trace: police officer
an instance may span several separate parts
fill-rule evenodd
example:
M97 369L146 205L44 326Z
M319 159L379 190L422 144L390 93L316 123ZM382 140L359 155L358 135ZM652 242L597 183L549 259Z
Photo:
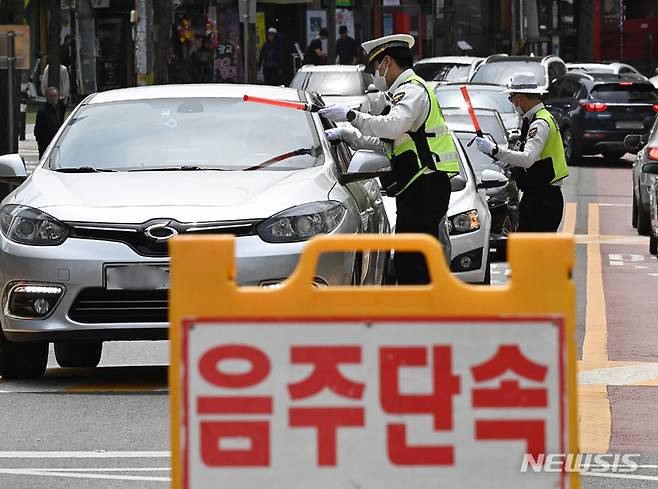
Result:
M539 88L534 75L529 73L514 74L508 89L504 92L510 94L509 98L518 113L523 116L523 124L520 138L515 150L500 148L494 143L484 138L476 138L478 150L493 157L506 166L513 167L513 173L523 194L519 208L519 232L553 232L557 231L562 218L564 203L560 185L563 179L569 175L561 135L554 119L541 101L540 95L546 91Z
M352 110L343 106L332 106L320 110L321 115L336 122L349 121L352 127L332 129L327 132L328 139L341 138L354 149L383 149L392 160L392 177L390 182L384 182L387 194L396 197L397 214L396 233L425 233L438 237L439 226L447 211L451 192L450 176L459 173L458 155L451 135L446 125L434 92L412 69L413 58L411 50L414 44L413 36L398 34L367 41L362 46L375 71L374 84L380 90L385 92L390 104L381 115L376 116ZM424 256L418 253L395 253L395 268L399 284L428 284L429 278Z

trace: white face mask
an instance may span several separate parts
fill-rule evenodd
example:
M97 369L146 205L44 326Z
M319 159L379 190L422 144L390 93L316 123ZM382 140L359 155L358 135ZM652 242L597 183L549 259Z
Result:
M383 75L380 75L379 69L375 71L374 76L373 83L375 87L379 90L383 92L387 91L389 87L385 77L388 69L388 64Z

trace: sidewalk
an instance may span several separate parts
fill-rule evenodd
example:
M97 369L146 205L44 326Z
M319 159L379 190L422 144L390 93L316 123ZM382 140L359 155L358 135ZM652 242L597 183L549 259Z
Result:
M32 172L38 164L39 159L37 143L34 136L34 124L28 124L26 127L26 141L19 141L19 154L24 157L28 174L31 174Z

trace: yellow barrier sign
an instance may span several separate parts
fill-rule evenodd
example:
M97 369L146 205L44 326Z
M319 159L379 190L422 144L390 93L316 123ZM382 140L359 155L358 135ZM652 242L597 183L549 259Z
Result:
M544 457L577 453L575 357L575 291L571 275L574 247L572 239L564 236L516 235L508 242L512 276L505 286L479 287L462 284L450 274L437 241L425 235L387 237L347 236L317 238L308 242L295 273L278 290L236 286L234 239L229 237L182 237L171 241L171 387L172 479L174 489L241 488L330 489L360 487L365 489L490 488L578 488L578 475L568 467L543 464ZM316 288L312 284L319 257L324 253L378 249L424 252L432 281L428 286Z

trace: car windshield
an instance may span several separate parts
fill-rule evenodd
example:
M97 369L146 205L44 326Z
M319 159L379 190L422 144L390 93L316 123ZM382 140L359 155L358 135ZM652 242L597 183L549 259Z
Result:
M496 113L484 113L480 111L476 111L477 118L483 132L491 135L498 144L507 144L506 129ZM458 126L462 127L467 126L472 127L472 122L469 114L465 113L448 111L444 113L446 123L451 128Z
M495 110L501 113L515 113L514 108L508 97L509 95L500 90L478 90L478 88L468 86L470 99L474 108L479 109L484 109ZM458 87L439 87L436 91L439 104L442 108L455 107L466 111L467 107L461 92Z
M153 170L157 169L218 170L296 170L321 165L324 159L318 136L309 113L280 107L244 102L240 99L222 98L188 98L139 100L87 105L77 111L58 140L49 160L49 169L59 170L87 168L99 170Z
M540 86L547 86L546 73L544 68L539 62L523 61L504 61L502 62L493 62L480 65L470 82L474 83L487 83L501 85L508 85L513 75L517 73L532 73Z
M620 83L616 83L596 85L592 90L592 97L605 102L655 102L658 98L658 90L650 84L646 83L641 83L624 82Z
M304 79L295 79L291 85L294 88L303 89L312 92L316 92L324 96L355 96L364 95L366 89L362 74L357 71L344 72L316 71L307 73L308 76Z
M427 63L419 63L414 66L414 70L417 75L428 81L457 82L467 82L470 71L470 65L450 63Z
M463 147L469 159L474 171L477 176L480 176L484 170L488 169L500 172L501 170L499 166L494 163L492 158L479 151L475 143L468 145L475 137L475 133L465 132L457 132L456 135ZM485 134L486 137L491 135Z

